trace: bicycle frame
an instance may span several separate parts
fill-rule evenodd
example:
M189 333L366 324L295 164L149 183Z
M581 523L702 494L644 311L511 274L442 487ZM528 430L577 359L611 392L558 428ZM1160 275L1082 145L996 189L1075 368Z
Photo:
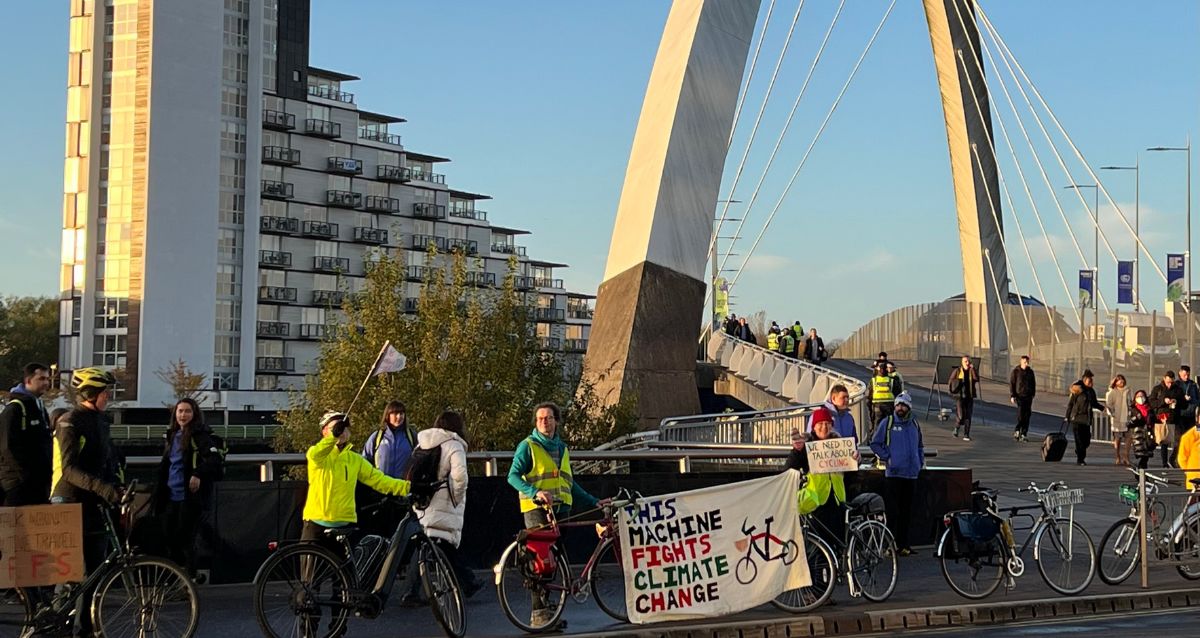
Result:
M818 536L828 544L832 538L831 552L835 561L834 569L839 576L845 576L851 597L858 598L861 594L855 580L850 573L849 546L851 535L856 533L867 520L866 516L852 516L853 509L846 504L842 504L844 529L840 539L821 522L810 514L801 516L801 521L805 534L809 533L811 527L814 526L825 532L825 536L814 531L814 535Z

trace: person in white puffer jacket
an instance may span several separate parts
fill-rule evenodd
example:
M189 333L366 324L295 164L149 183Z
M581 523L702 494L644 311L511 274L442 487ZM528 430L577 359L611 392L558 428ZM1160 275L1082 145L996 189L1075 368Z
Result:
M433 426L418 432L418 448L429 449L440 447L441 451L437 475L439 480L446 480L448 484L433 495L427 508L415 510L427 536L437 541L455 570L465 595L470 597L483 585L463 562L457 549L461 541L468 483L468 477L464 420L460 414L448 411L440 415Z

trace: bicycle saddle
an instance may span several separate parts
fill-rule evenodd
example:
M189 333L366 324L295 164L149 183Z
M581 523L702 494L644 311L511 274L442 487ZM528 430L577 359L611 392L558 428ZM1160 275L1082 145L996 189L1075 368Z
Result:
M866 514L876 514L885 512L885 501L879 494L869 492L860 494L849 501L848 505L853 511Z
M323 529L323 533L326 537L339 543L344 542L353 536L357 531L357 527L352 525L349 525L340 527Z

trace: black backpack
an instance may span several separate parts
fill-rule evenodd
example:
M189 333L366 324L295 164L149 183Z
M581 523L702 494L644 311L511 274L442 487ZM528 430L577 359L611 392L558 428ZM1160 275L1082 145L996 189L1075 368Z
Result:
M428 507L433 496L441 486L438 474L441 456L441 445L432 448L416 447L413 451L405 468L404 479L410 482L410 492L409 499L413 507L417 509L424 509Z

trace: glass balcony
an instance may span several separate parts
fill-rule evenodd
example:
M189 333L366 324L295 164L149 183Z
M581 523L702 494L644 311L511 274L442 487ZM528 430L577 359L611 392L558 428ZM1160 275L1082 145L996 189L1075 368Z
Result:
M262 124L264 128L279 130L291 130L295 128L295 115L273 110L264 109L262 113Z
M446 207L429 203L420 203L413 203L413 217L429 219L444 219L446 216Z
M593 318L594 314L594 310L586 306L576 307L568 306L567 313L568 317L572 319L589 320Z
M415 250L427 251L430 244L434 245L438 251L444 252L448 251L446 238L426 235L413 235L411 241L411 248Z
M556 351L561 349L561 340L557 337L550 337L541 336L538 337L540 349L545 350Z
M293 357L256 357L256 369L258 372L271 373L291 373L295 371L295 361Z
M299 164L301 155L299 150L286 147L276 146L264 146L262 150L262 161L269 164L284 165L290 166Z
M287 322L273 321L257 321L256 335L260 337L288 337L290 332L290 326Z
M496 253L521 256L526 256L526 247L512 244L498 243L491 243L491 252Z
M305 119L305 132L314 136L329 138L336 138L341 137L341 125L340 123L319 119Z
M430 267L418 265L408 265L405 270L405 274L406 280L413 282L424 282L430 275L432 270Z
M363 160L344 157L327 157L327 170L334 173L354 175L361 175L363 171Z
M586 352L588 344L588 339L576 339L568 338L564 340L564 351L580 353Z
M458 239L449 239L447 242L448 250L452 251L457 250L463 251L468 255L476 255L478 252L478 242L474 240Z
M270 250L259 250L259 264L265 267L288 268L292 266L292 254L289 252Z
M338 235L338 224L322 221L303 221L301 225L301 234L308 236L327 239L335 239Z
M313 339L320 340L326 337L329 327L325 324L300 324L299 329L299 337L303 339Z
M514 280L514 287L518 290L528 290L534 287L534 278L525 276L516 276Z
M564 288L563 279L543 278L535 278L535 286L540 288L559 289Z
M563 322L565 319L565 311L560 308L542 307L534 308L534 315L535 321L542 322Z
M393 134L360 126L358 130L358 137L361 139L379 142L397 146L401 146L401 135Z
M487 221L489 215L485 211L477 209L464 209L450 208L449 213L450 217L483 221Z
M292 303L296 302L297 298L297 289L293 287L265 286L259 286L258 300L263 302Z
M366 227L355 227L353 236L355 241L377 245L387 244L388 239L388 231L385 229Z
M398 199L389 197L372 195L364 198L364 207L367 211L397 214L400 212L400 203Z
M294 194L294 187L292 183L270 180L262 180L261 185L261 195L266 198L287 200L293 198Z
M260 218L260 231L264 233L287 234L297 233L299 230L299 220L294 218L281 217L275 216L264 216Z
M331 190L327 190L326 203L330 206L343 208L356 209L362 206L362 194L353 191Z
M404 298L404 313L416 313L418 310L419 301L418 298Z
M391 165L385 165L381 164L377 166L377 179L390 182L399 183L407 183L410 179L410 174L406 167Z
M438 184L445 184L445 175L437 173L420 171L409 168L411 180L421 181Z
M337 307L342 305L346 294L342 291L314 290L312 293L312 301L313 305L322 306L328 306Z
M349 259L345 258L326 256L313 256L313 270L332 273L348 273L350 265Z
M354 94L338 90L326 85L308 85L308 95L345 103L354 103Z
M488 272L466 272L466 284L481 287L495 287L497 280L496 274Z

